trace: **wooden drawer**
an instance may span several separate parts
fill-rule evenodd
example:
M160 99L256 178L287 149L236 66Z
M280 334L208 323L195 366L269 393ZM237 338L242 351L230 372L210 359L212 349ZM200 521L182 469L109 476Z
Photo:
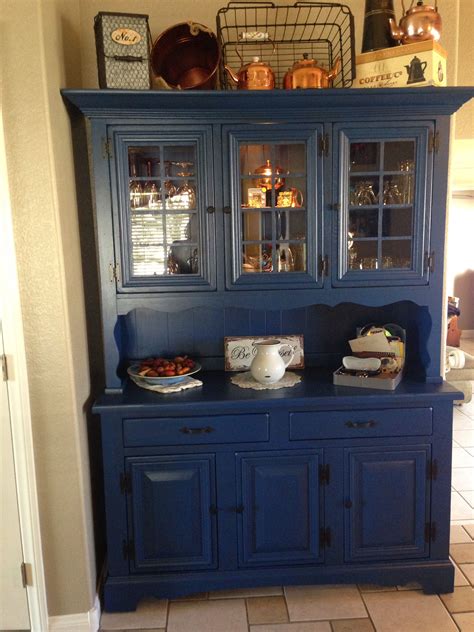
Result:
M292 412L289 416L290 427L289 432L290 440L324 439L331 438L385 437L394 436L432 435L432 408L401 408L400 409L345 411L316 411Z
M133 447L157 445L183 445L252 442L269 441L269 415L265 413L253 414L205 416L171 418L123 419L123 426L124 447Z

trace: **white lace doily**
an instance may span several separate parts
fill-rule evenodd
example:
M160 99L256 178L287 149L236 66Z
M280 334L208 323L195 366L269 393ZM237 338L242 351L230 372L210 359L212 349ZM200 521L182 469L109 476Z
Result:
M176 384L170 385L152 385L148 384L144 381L138 379L133 376L130 376L133 382L138 386L144 389L160 393L174 393L191 388L202 386L203 382L190 376L185 378L186 379Z
M236 385L242 388L250 388L256 390L266 390L286 388L294 386L301 381L301 376L291 372L286 371L284 375L278 382L271 384L263 384L256 381L251 374L249 370L248 372L239 373L231 377L231 382Z

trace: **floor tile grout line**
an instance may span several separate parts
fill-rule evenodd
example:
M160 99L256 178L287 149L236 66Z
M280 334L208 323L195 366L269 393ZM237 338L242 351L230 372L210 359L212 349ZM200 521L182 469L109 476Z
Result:
M377 632L377 629L375 623L372 619L370 612L364 598L364 596L361 590L360 589L358 584L356 584L357 588L358 591L365 609L367 613L367 617L368 617L375 631L376 632Z

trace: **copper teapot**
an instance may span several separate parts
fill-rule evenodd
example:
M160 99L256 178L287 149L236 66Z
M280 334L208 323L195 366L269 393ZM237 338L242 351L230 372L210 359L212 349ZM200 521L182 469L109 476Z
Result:
M439 41L441 34L441 30L442 24L441 17L437 10L437 6L424 5L422 0L418 0L416 6L412 7L413 2L407 11L402 0L402 8L404 15L401 19L398 28L395 21L391 17L389 21L392 39L399 41L403 44L408 44L421 41L430 40Z
M283 81L283 88L288 89L327 88L339 72L341 65L340 58L337 59L332 69L328 71L317 65L317 61L308 58L308 53L304 53L302 59L294 63L293 67L285 75Z
M267 159L265 164L255 169L254 174L260 176L256 182L256 186L267 190L272 189L272 185L277 190L285 185L285 179L280 175L286 172L281 166L272 167L271 161ZM273 175L273 183L272 180L272 173Z
M233 82L237 84L237 89L262 90L272 90L275 86L275 75L270 65L260 60L260 57L255 56L250 63L243 65L236 74L228 65L225 65L225 69Z

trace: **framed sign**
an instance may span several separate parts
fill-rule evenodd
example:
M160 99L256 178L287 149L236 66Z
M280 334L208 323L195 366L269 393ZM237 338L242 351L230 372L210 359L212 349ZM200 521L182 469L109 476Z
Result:
M254 343L266 340L275 339L279 340L282 344L287 344L292 346L294 350L294 357L288 367L290 369L304 369L304 346L303 335L278 335L276 336L251 336L229 337L224 337L225 367L225 371L242 371L249 370L252 361L256 353L256 349ZM289 352L287 348L283 348L280 352L283 359L287 359Z

